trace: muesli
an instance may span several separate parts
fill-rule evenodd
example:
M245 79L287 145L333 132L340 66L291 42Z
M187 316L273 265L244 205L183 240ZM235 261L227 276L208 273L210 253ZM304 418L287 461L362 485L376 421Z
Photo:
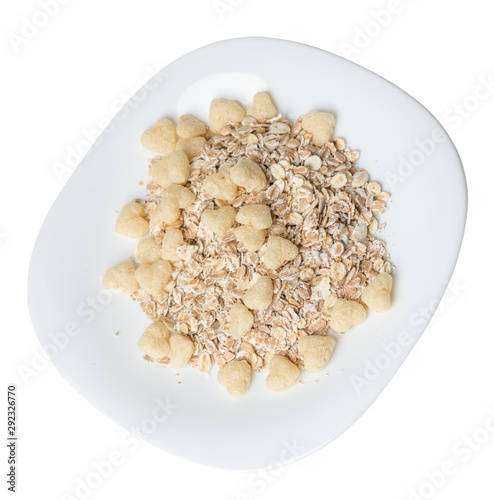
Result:
M105 273L104 286L131 294L152 321L137 344L147 360L178 368L190 365L208 373L214 364L219 365L218 380L232 396L239 396L247 390L253 372L269 368L266 384L271 391L283 391L298 381L301 369L316 373L329 362L339 335L367 319L366 307L382 313L390 307L393 269L384 242L375 235L380 231L379 215L385 212L390 195L357 164L359 153L348 148L343 138L333 138L335 119L332 113L313 111L293 123L279 113L267 92L255 94L252 107L246 111L239 102L218 98L211 102L209 127L190 114L180 117L177 125L165 118L142 135L142 146L159 155L150 160L147 198L134 200L121 210L114 229L120 234L139 239L134 260L124 261Z

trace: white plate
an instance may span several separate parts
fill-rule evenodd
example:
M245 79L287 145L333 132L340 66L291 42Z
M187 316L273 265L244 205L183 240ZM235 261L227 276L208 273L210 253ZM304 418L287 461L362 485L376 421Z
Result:
M415 100L388 81L353 63L313 47L276 39L246 38L224 41L203 47L170 64L128 102L77 168L48 214L33 251L29 279L29 306L36 333L59 371L87 400L127 430L137 427L148 441L180 457L215 467L249 470L295 460L327 444L357 420L383 390L419 338L445 290L458 256L466 217L466 185L460 160L453 144L435 118ZM367 321L340 338L333 358L325 371L315 376L304 375L304 381L283 394L271 394L264 386L265 374L256 374L250 390L240 400L231 399L214 379L187 367L177 377L174 370L143 362L135 343L149 322L136 303L123 294L109 300L100 283L105 269L132 255L136 242L113 233L116 211L132 199L144 194L148 154L140 145L140 134L162 117L178 118L181 113L193 113L206 120L209 103L213 97L234 98L248 106L255 92L268 89L282 112L292 119L312 110L332 110L337 116L336 135L347 139L350 147L361 151L360 165L393 194L384 236L396 268L393 307L385 314L370 313ZM165 421L156 399L176 406ZM442 141L435 141L436 134L442 134ZM81 331L72 331L75 322ZM410 163L405 168L402 156Z

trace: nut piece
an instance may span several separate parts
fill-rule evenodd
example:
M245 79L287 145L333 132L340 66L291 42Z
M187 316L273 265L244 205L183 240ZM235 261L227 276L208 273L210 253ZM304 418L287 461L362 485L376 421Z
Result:
M234 229L234 233L237 239L245 246L248 251L252 252L260 250L260 249L264 243L267 232L266 230L260 230L248 225L242 225Z
M263 276L257 279L257 280L245 294L243 298L243 302L249 309L258 311L267 309L271 305L273 297L273 288L272 281L268 276Z
M137 344L139 348L143 353L156 360L159 360L168 355L170 348L168 340L170 336L170 331L164 323L160 322L156 322L147 327Z
M230 177L233 183L239 186L244 187L247 192L259 192L266 188L267 182L264 172L260 166L249 158L242 158L230 171Z
M233 207L228 205L215 210L209 209L205 209L201 217L201 221L205 226L213 231L216 235L223 236L233 225L235 221L236 211Z
M316 146L322 146L330 141L331 141L335 123L335 118L333 114L323 112L315 111L305 115L302 120L302 128L311 134L313 142Z
M176 197L170 196L167 197L163 196L162 200L159 205L155 208L150 217L150 221L151 225L157 225L163 222L166 224L171 224L177 220L180 216L180 210L179 203Z
M248 362L244 360L240 361L233 361L225 365L219 370L217 378L219 383L226 388L230 395L236 397L240 396L246 391L250 384L251 380L251 368Z
M177 137L174 123L168 119L161 119L156 123L155 127L144 132L141 137L141 142L144 148L145 148L156 153L165 154L169 154L174 151Z
M172 265L167 261L159 260L150 264L142 264L135 272L135 276L141 288L146 292L156 297L160 295L171 277L172 271Z
M202 149L206 143L206 138L199 136L186 140L188 139L179 138L175 147L175 151L184 151L186 154L189 161L199 155Z
M298 254L298 247L290 241L284 238L271 235L268 239L264 255L264 264L268 269L275 270L277 269L289 261L294 259Z
M271 210L267 205L259 204L251 204L249 205L245 205L240 208L236 217L238 223L252 226L256 229L268 229L272 224Z
M184 238L181 230L174 228L170 228L166 230L166 231L162 241L161 254L161 258L168 261L175 262L179 261L180 259L177 252L177 248L185 244Z
M135 255L136 253L136 259L139 263L144 264L152 263L161 258L161 248L156 242L154 237L153 237L140 240L136 248Z
M233 201L237 196L237 186L231 181L230 174L231 167L224 165L215 173L208 175L203 182L203 189L213 197L220 200Z
M179 208L184 209L193 204L195 200L195 196L193 192L189 189L183 186L175 184L170 184L163 193L163 200L167 198L173 198L177 200Z
M226 125L230 123L237 123L242 121L245 116L245 110L237 101L224 99L213 99L210 105L210 110L209 114L210 122L210 129L212 133L217 134Z
M239 339L250 331L253 325L254 321L254 317L250 311L244 305L238 302L232 306L230 310L230 314L229 335L235 339Z
M334 331L340 333L346 332L351 326L362 323L366 319L367 315L365 308L358 302L350 300L338 298L335 303L332 309L331 314L330 328Z
M125 205L121 210L118 216L115 226L115 232L133 238L141 238L147 234L149 230L149 223L144 219L145 211L143 205L133 202Z
M206 134L206 127L202 121L190 114L185 114L179 118L176 131L180 138L189 139L199 136L202 136Z
M255 118L259 121L264 121L276 117L278 113L276 107L273 102L269 94L265 92L259 92L254 95L253 100L253 106L247 110L247 115Z
M179 185L187 183L190 173L190 166L189 161L185 152L183 151L175 151L170 155L168 163L167 174L168 179L171 183Z
M361 297L363 302L371 309L377 312L383 312L389 309L391 302L391 292L393 284L393 279L391 275L385 272L383 272L376 277L363 289Z
M170 347L170 352L169 357L171 366L176 369L182 368L186 366L194 352L195 348L194 342L187 336L177 333L173 333L170 337L169 341Z
M124 292L130 294L134 293L139 288L139 284L135 276L136 271L134 263L129 259L118 264L105 272L103 279L103 286L108 289L113 290L119 289Z
M269 366L269 372L266 381L266 385L269 390L276 392L284 391L293 385L298 379L300 372L299 368L287 358L285 356L277 355L271 359Z
M300 339L298 345L298 351L303 360L305 370L309 372L318 372L325 366L331 357L334 351L336 341L333 337L326 335L308 335Z
M169 156L162 156L150 166L149 169L148 175L154 180L162 187L166 187L170 185L171 181L169 180L168 173L168 168Z

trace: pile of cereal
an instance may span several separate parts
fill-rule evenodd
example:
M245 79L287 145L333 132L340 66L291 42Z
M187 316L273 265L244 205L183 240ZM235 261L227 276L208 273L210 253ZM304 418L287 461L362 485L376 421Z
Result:
M178 368L190 365L208 373L215 362L219 367L218 380L233 397L243 394L250 384L252 372L268 367L267 386L272 391L286 390L299 379L301 367L311 373L321 370L329 362L336 344L335 336L366 320L366 306L380 313L389 309L392 285L391 266L385 243L375 236L380 228L377 216L385 212L389 195L356 164L360 153L350 150L342 138L332 139L335 117L329 112L310 112L293 123L279 113L267 92L255 94L252 107L246 111L237 101L214 99L210 105L210 127L191 115L181 116L177 125L165 118L141 136L143 147L160 155L151 160L146 200L135 200L121 209L114 230L131 238L142 238L137 245L134 261L128 259L106 272L103 283L109 288L122 290L138 301L152 322L137 343L147 360Z

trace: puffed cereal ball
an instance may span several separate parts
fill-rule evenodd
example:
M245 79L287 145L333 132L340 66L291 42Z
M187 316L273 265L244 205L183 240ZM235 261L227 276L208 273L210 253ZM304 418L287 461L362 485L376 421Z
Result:
M190 166L189 161L185 152L183 151L175 151L170 155L167 167L167 172L168 180L173 184L182 185L187 183L190 173Z
M273 297L273 286L271 278L264 276L260 276L257 280L245 294L243 298L243 302L249 309L258 311L267 309L271 305Z
M299 368L287 358L285 356L277 355L272 358L272 359L269 365L269 372L266 381L266 385L268 389L274 392L280 392L285 390L294 385L299 376L300 372Z
M144 264L152 263L161 258L161 248L156 242L154 237L153 237L140 240L136 248L136 259L139 263Z
M156 297L160 295L171 277L172 271L172 265L167 261L159 260L150 264L143 264L135 271L135 277L139 283L140 287L146 292Z
M181 230L176 228L170 228L166 230L166 231L162 241L161 252L161 258L168 261L175 262L179 261L180 257L178 256L177 249L181 246L185 244L183 234Z
M257 229L268 229L272 224L272 217L270 208L266 205L262 204L249 204L241 207L237 213L236 220L239 224L249 225Z
M196 157L200 154L202 149L207 142L205 138L200 136L187 139L179 138L176 144L175 151L184 151L189 161Z
M169 352L170 363L173 368L178 369L185 367L194 353L195 347L194 343L189 337L182 334L177 333L173 333L170 337L169 341L170 347L170 354Z
M161 119L156 123L155 127L144 132L141 137L141 142L144 148L156 153L163 154L169 154L174 151L177 138L175 126L171 120L167 119Z
M338 298L331 311L331 315L330 328L334 331L340 333L346 332L350 327L361 323L366 319L367 315L365 308L358 302L350 300Z
M312 134L312 139L314 144L319 147L331 141L335 123L335 118L333 114L323 112L315 111L305 115L302 120L302 126L304 130Z
M224 99L213 99L210 106L210 111L209 115L210 119L210 130L216 135L225 126L230 123L237 123L242 121L246 114L244 109L237 101Z
M103 279L103 286L108 289L113 290L119 289L124 292L130 294L134 293L139 288L139 284L135 276L136 271L134 263L129 259L118 264L105 272Z
M205 226L213 231L217 235L224 236L233 225L235 221L237 211L232 207L228 205L215 210L209 209L205 209L201 217L201 221Z
M237 186L231 181L230 174L231 167L223 165L216 173L208 175L203 182L203 187L205 191L213 197L220 200L233 201L237 196Z
M326 335L317 335L313 334L300 338L298 345L298 351L302 358L304 364L304 368L309 372L318 372L327 364L333 354L336 342L333 337Z
M393 283L393 278L389 273L383 272L376 277L363 289L361 297L362 301L371 309L377 312L384 312L388 310L391 304L391 294Z
M234 229L234 233L237 239L245 246L248 251L252 252L260 250L260 249L264 243L267 234L267 230L264 229L260 230L248 225L242 225Z
M163 200L167 198L174 198L177 200L179 208L184 209L188 207L195 202L195 195L190 189L178 184L170 184L163 193Z
M139 349L145 354L155 360L159 360L167 356L170 350L169 339L170 335L170 331L164 323L160 322L156 322L147 327L137 344Z
M230 336L235 339L239 339L250 331L254 323L254 317L250 311L242 304L239 302L233 305L230 310L230 317L229 332Z
M234 397L238 397L245 393L251 382L251 368L248 362L244 360L240 361L233 361L220 368L218 375L218 382L225 387L230 395Z
M198 136L202 136L206 134L206 127L202 121L190 114L185 114L179 118L177 126L177 133L180 138L186 139L190 139Z
M276 117L278 114L276 107L273 102L270 96L267 92L259 92L254 95L253 102L253 106L247 110L247 115L255 118L259 121L264 121Z
M230 171L230 177L233 183L244 188L248 193L263 191L267 186L267 181L263 170L258 164L248 158L243 158L232 167Z
M164 196L158 206L157 205L150 217L150 221L151 225L157 225L161 223L171 224L178 220L181 214L179 203L176 197L166 197Z
M277 269L291 260L295 259L298 254L298 247L290 241L282 237L271 235L268 239L264 256L264 264L269 269L275 270Z
M149 168L149 176L155 181L162 187L168 187L171 183L171 182L168 176L168 168L169 156L163 156L158 159L151 164Z
M139 203L131 202L133 203L126 204L121 210L118 216L115 226L115 232L133 238L141 238L147 234L149 230L149 224L145 217L145 211L143 206Z

